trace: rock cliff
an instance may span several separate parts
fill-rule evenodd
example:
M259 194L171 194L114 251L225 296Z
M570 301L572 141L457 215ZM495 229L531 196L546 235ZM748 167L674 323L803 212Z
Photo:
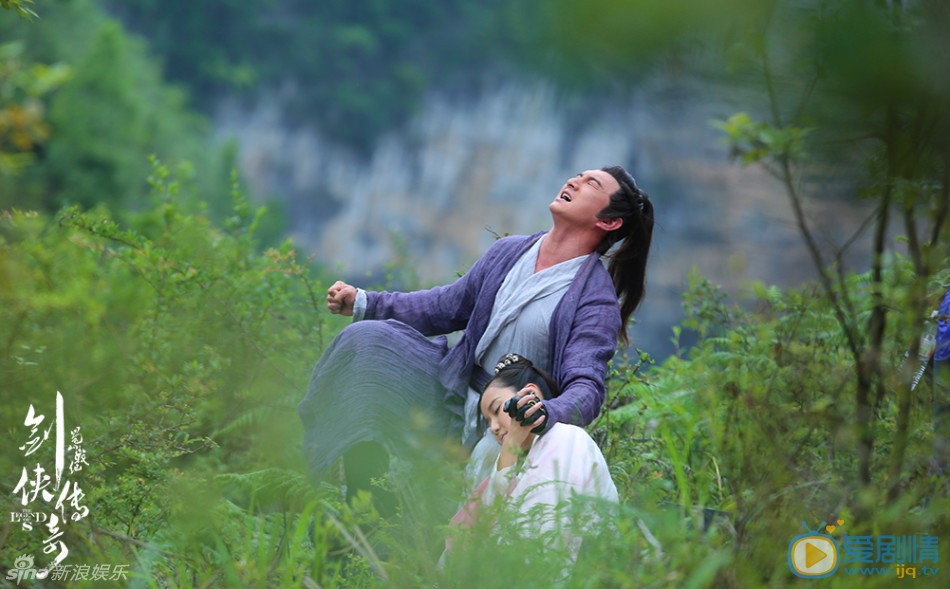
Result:
M670 327L680 320L680 297L692 266L733 292L750 279L792 287L815 277L786 196L779 184L759 169L731 163L718 131L709 122L749 107L691 83L667 79L646 81L641 89L622 102L585 106L561 99L551 87L541 82L500 84L495 90L463 98L433 95L406 128L383 137L369 156L358 157L309 129L286 123L276 100L249 108L222 104L215 122L220 135L238 140L241 164L257 194L278 196L286 203L296 244L330 266L339 268L339 276L362 286L378 286L386 266L398 259L423 286L451 281L490 245L496 234L534 232L551 226L547 207L567 177L585 169L619 163L631 171L655 203L657 222L648 278L648 293L631 334L635 345L661 357L670 352ZM810 187L818 197L809 202L809 213L828 244L843 242L869 212L839 195L848 188L839 181Z

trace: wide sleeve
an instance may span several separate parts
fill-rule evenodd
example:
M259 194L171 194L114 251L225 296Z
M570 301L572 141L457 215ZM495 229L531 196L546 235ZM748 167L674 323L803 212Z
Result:
M470 270L451 284L413 292L367 292L366 319L395 319L407 324L427 336L439 335L465 329L486 278L503 253L506 240L497 240L488 251L474 264Z
M537 453L531 457L513 493L519 495L518 500L522 502L521 511L526 512L534 505L556 505L568 500L576 494L616 500L617 494L604 458L599 448L593 440L582 428L562 424L554 428L539 440Z
M592 422L598 415L606 397L605 381L609 362L615 353L617 340L622 323L616 297L599 295L579 306L572 322L562 352L556 355L559 359L556 369L561 395L545 403L550 416L550 426L557 422L585 426Z
M543 445L536 444L540 451L534 456L530 456L523 475L512 493L511 500L518 510L536 526L540 537L560 541L559 548L567 550L575 558L585 527L591 523L590 516L581 519L586 521L579 523L573 519L571 501L577 496L593 497L614 502L618 500L616 488L611 478L602 454L596 444L583 429L571 426L560 425L554 428L542 438Z

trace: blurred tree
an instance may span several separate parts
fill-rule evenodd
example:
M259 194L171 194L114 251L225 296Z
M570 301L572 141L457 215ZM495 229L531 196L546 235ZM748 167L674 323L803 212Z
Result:
M45 112L44 125L49 137L39 150L34 148L33 164L14 177L0 177L0 206L51 210L69 202L79 204L107 203L119 209L147 206L148 188L146 181L149 154L157 154L171 162L192 162L191 170L202 170L200 175L185 171L215 213L228 209L231 169L234 159L232 152L210 148L210 126L200 117L188 111L183 90L167 85L155 60L150 57L143 42L129 36L118 22L103 15L95 0L74 0L53 5L40 20L0 19L0 38L17 38L22 62L61 63L69 66L73 74L57 93L34 98L35 108Z
M34 211L0 211L0 399L0 429L8 440L22 427L24 411L33 402L41 413L52 391L61 390L66 400L67 423L82 426L88 463L72 482L81 483L91 518L64 528L70 563L89 562L102 557L100 541L116 537L132 543L118 546L120 551L149 539L157 544L189 538L193 552L181 564L216 571L220 568L201 561L215 544L208 534L180 536L181 527L169 527L169 519L180 519L191 530L209 514L193 509L192 500L219 506L233 506L245 493L230 493L214 482L214 476L272 469L282 485L293 475L296 487L309 491L309 481L290 470L304 464L299 452L300 426L293 409L304 393L311 360L342 326L320 306L321 281L310 264L298 259L290 241L262 254L258 234L265 211L248 203L235 182L227 221L219 225L203 214L191 214L194 187L153 158L148 178L152 206L121 224L101 206L85 211L76 206L65 208L56 216ZM0 562L12 562L16 555L33 553L45 565L40 536L18 529L4 528ZM0 487L14 489L24 455L7 442L0 453ZM2 494L0 508L15 509L20 502L12 493ZM183 478L195 481L195 495L181 496Z
M145 192L148 163L144 156L151 151L164 151L174 144L176 132L184 131L181 120L172 119L171 113L183 112L183 98L180 93L163 86L158 71L144 59L143 48L124 35L118 23L106 22L101 25L89 49L77 61L75 78L53 101L50 118L57 131L58 140L51 144L43 169L50 189L63 200L89 206L98 201L115 202Z
M948 6L939 2L864 2L841 0L834 2L774 2L763 12L742 48L749 66L759 70L772 119L765 124L734 117L723 125L737 155L762 164L784 184L802 234L853 356L856 381L855 399L859 462L859 485L871 486L873 471L885 466L873 463L875 442L892 446L887 485L891 499L898 495L902 484L913 399L911 395L912 369L893 376L883 352L886 338L907 339L912 358L920 351L918 334L935 303L930 279L946 263L947 249L943 233L950 200L950 88L944 76L950 61L950 47L943 33L950 24ZM862 229L872 227L870 288L873 304L869 314L856 313L853 304L854 293L843 278L842 257L858 236L850 237L828 254L817 239L805 212L804 194L823 190L808 179L808 173L816 166L802 159L808 152L820 156L824 162L852 167L858 161L867 168L858 178L855 196L872 199L877 207ZM880 408L890 391L896 391L897 429L893 440L876 440L875 432ZM885 282L885 265L904 248L915 270L896 284ZM902 246L888 240L893 223L907 236ZM893 312L899 316L896 324L887 320Z
M948 262L944 231L950 199L950 52L950 6L943 1L781 0L687 1L662 5L646 1L593 0L582 4L559 0L551 3L544 28L566 72L579 71L630 86L637 84L630 70L645 63L674 64L726 86L758 90L762 101L748 110L766 113L763 121L742 112L718 124L726 134L734 155L745 164L758 163L781 181L828 300L850 351L854 380L854 421L837 425L853 428L858 463L852 481L856 489L886 489L891 498L899 494L909 474L905 462L911 412L919 400L911 395L912 370L894 374L883 354L886 340L904 342L916 356L919 331L941 288L934 274ZM806 195L819 199L833 192L825 182L829 176L846 177L854 199L871 199L876 207L857 235L841 237L840 243L828 245L819 240L806 212ZM871 227L869 283L848 281L842 257ZM881 406L891 402L898 407L894 436L881 434ZM912 262L912 272L896 272L888 282L886 266L905 254ZM869 309L855 304L858 289L868 289L873 299ZM874 459L876 443L890 449L886 464ZM875 500L873 491L859 501L866 514ZM906 236L896 244L889 239L896 225Z
M35 160L35 153L43 148L49 138L49 127L43 98L65 82L70 77L70 68L62 64L51 66L40 64L25 65L20 59L23 49L20 44L0 44L0 175L15 174Z
M512 62L534 30L521 19L523 7L534 5L535 0L483 1L374 0L370 2L278 0L250 3L239 0L216 0L200 3L183 0L103 0L114 14L149 39L156 52L164 58L169 77L188 86L199 106L209 109L223 96L257 92L279 93L293 119L315 124L338 142L365 149L382 133L401 123L418 108L423 92L434 86L469 91L486 72Z

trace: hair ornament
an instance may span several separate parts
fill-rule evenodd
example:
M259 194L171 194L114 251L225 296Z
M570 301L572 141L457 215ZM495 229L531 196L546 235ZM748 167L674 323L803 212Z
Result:
M497 374L502 370L512 365L517 364L523 363L524 359L520 355L512 353L509 353L502 357L499 361L495 366L495 374Z

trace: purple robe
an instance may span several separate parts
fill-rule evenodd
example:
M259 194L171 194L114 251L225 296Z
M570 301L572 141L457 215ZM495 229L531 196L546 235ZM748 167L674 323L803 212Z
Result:
M448 285L411 293L367 292L366 318L347 327L332 341L314 369L307 395L298 408L305 430L305 448L312 473L318 475L349 446L360 441L377 440L396 452L416 445L421 436L460 434L462 409L469 382L482 383L492 367L479 368L475 363L474 350L487 326L498 289L512 266L543 233L529 236L512 236L497 240L463 277ZM586 426L598 415L605 398L607 364L614 354L621 324L619 305L611 277L595 252L585 261L551 316L549 341L551 372L563 394L545 403L549 412L548 427L557 422ZM464 335L450 349L442 335L462 330ZM412 419L417 409L430 411L431 419ZM416 423L426 423L426 427L412 427Z

